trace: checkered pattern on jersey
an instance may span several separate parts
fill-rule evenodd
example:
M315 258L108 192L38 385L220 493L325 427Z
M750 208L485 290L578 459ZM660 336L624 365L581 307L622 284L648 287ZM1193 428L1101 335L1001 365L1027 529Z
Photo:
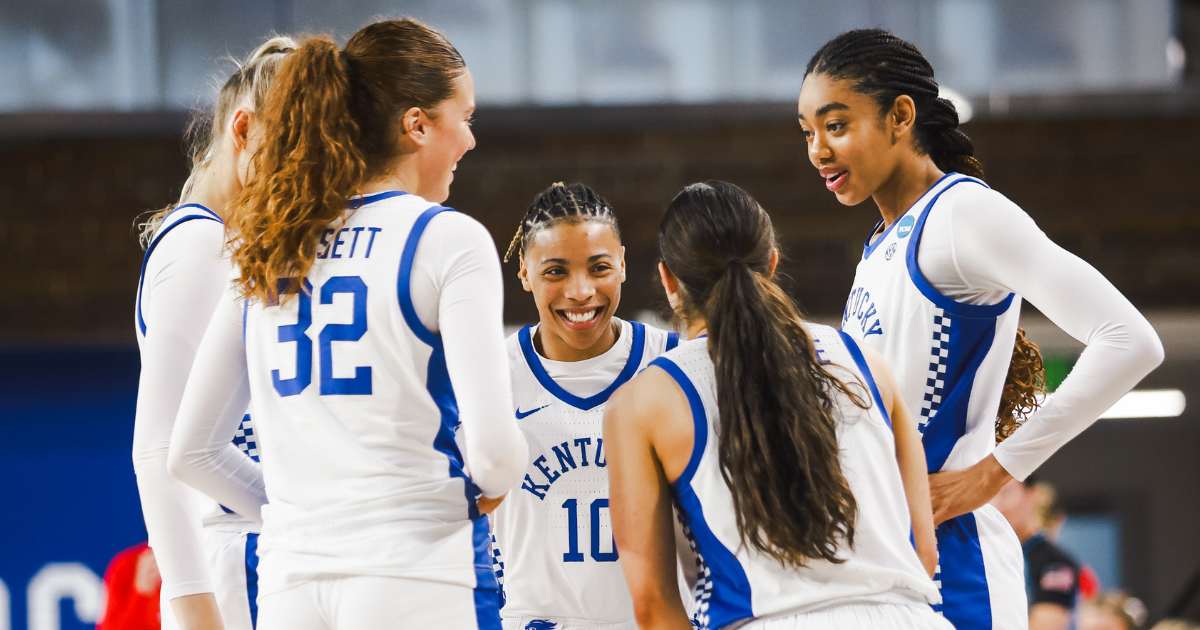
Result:
M504 590L504 564L497 540L493 532L491 536L491 551L493 568L499 588L500 600L500 607L503 608L506 600Z
M936 414L942 403L946 387L946 375L950 350L950 330L952 321L941 308L935 308L934 313L929 369L918 423L918 430L923 434L931 419Z
M256 462L260 461L259 456L256 439L253 427L253 422L249 414L245 414L234 437L233 442L238 448Z
M705 630L709 630L709 624L710 618L708 613L713 587L710 569L698 550L696 539L687 524L682 518L683 510L677 508L677 514L687 541L692 552L695 556L698 574L698 578L692 590L696 603L696 609L692 621L693 626Z

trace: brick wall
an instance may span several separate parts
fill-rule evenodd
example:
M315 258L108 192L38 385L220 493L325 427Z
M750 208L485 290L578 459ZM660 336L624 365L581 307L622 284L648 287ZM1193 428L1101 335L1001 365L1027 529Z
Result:
M593 125L596 113L557 117L543 126L535 109L490 119L485 110L478 132L478 147L460 163L450 203L487 224L501 249L507 245L527 204L537 192L554 181L584 181L612 201L621 222L630 271L621 312L662 305L653 273L656 228L665 203L685 184L709 178L727 179L749 190L771 211L784 243L789 286L804 309L819 316L840 313L864 236L879 216L870 201L852 209L837 204L808 163L799 129L784 110L739 117L736 111L707 116L704 108L641 108ZM1200 117L1194 118L978 122L965 128L975 140L990 184L1024 207L1055 240L1095 264L1141 307L1200 307L1200 176ZM177 137L0 142L0 278L6 290L0 300L0 339L7 342L55 339L131 342L133 338L132 309L141 255L132 226L137 214L172 201L186 175L184 155ZM508 283L507 319L531 322L536 316L532 302L515 281ZM504 273L512 279L516 265L508 264Z

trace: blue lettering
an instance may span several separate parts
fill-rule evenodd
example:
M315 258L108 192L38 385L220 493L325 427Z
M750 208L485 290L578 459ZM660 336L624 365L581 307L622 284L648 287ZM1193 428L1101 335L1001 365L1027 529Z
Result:
M328 236L332 234L335 230L331 229L326 229L320 238L320 245L324 247L321 253L316 257L319 259L327 259L329 252Z
M374 240L377 233L382 231L382 228L368 227L367 229L371 232L371 236L369 240L365 257L368 258L370 257L373 245Z
M521 488L526 490L541 500L544 500L546 491L550 488L550 484L542 485L532 482L530 475L527 474L521 486Z
M882 335L882 329L879 320L875 320L872 324L870 329L864 334L864 338L873 334L877 334Z
M581 466L588 467L588 463L585 445L590 445L593 439L589 438L579 438L574 440L574 444L579 448L581 455Z
M872 318L876 316L877 312L873 301L868 307L865 313L859 318L863 321L862 328L864 331L867 327L869 321L870 322ZM875 321L878 322L877 318Z
M567 464L570 463L570 469L577 468L572 454L568 447L568 443L564 441L561 445L562 450L557 446L552 447L552 450L556 456L561 467L561 472L565 473L569 471Z
M560 472L548 470L545 466L547 459L544 455L534 461L534 466L539 469L551 484L561 476Z
M338 231L336 236L332 247L331 258L343 258L338 252L338 247L345 243L342 239L342 234L350 229L347 228L343 228Z
M597 448L594 460L597 467L606 467L606 461L603 461L602 458L603 438L597 438Z
M364 227L357 227L353 228L354 236L351 247L350 253L348 257L353 258L357 242L360 232L364 230Z

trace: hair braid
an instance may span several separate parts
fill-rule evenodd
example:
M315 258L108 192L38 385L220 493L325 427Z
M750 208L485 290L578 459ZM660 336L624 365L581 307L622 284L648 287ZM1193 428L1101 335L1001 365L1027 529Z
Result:
M958 112L950 101L939 96L939 88L932 66L916 46L882 29L861 29L846 32L829 41L815 54L807 65L806 74L823 74L836 79L852 81L854 90L872 97L883 111L890 109L899 96L906 95L913 99L917 112L915 135L918 150L928 155L941 171L962 173L978 178L983 178L982 165L974 155L973 142L959 128ZM1011 435L1027 415L1039 406L1044 397L1045 370L1039 350L1019 330L1003 392L996 427L997 440L1001 441Z
M940 169L947 172L959 172L978 178L983 178L982 164L974 157L974 147L969 138L958 127L958 113L951 102L939 96L939 88L931 64L914 45L881 29L861 29L845 32L824 45L809 62L805 74L825 74L834 78L854 81L856 90L873 98L883 110L890 109L898 96L907 95L913 99L917 109L916 138L918 149L929 156Z
M596 221L609 224L619 238L620 234L616 218L611 205L588 186L578 183L567 185L562 182L556 182L536 196L524 215L504 257L504 262L508 262L514 254L523 254L533 236L539 232L563 221L573 222Z

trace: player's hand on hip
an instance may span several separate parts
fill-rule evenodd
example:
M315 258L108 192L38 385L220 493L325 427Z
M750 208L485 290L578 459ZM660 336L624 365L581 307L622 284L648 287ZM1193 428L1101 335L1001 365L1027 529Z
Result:
M934 473L929 476L929 486L935 526L955 517L975 510L988 503L1012 477L998 462L993 456L989 455L986 459L964 470Z

